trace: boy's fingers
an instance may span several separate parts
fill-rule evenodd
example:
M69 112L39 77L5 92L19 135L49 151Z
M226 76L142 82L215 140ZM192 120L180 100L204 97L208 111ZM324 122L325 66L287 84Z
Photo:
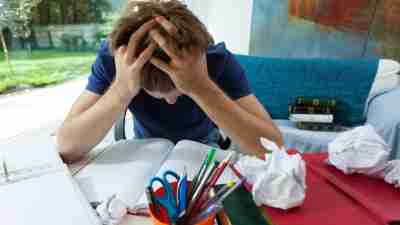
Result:
M172 59L176 59L178 58L176 53L175 53L174 49L169 46L168 47L167 40L156 30L151 30L150 33L150 35L155 42L160 46L160 48L164 50L167 55Z
M143 51L137 59L136 58L135 64L141 67L150 60L154 51L157 47L157 46L158 45L153 42L151 42L147 48Z
M175 36L178 32L178 30L174 24L173 24L162 16L158 16L154 19L172 36Z
M167 64L163 61L157 58L153 57L150 60L151 63L155 66L162 71L167 74L172 74L173 69Z
M127 57L128 63L133 63L136 54L137 54L136 50L137 52L138 45L141 39L158 23L153 19L145 23L135 32L131 35L128 45L127 50Z
M118 60L124 57L124 55L126 51L126 46L121 46L115 51L114 56L117 60Z

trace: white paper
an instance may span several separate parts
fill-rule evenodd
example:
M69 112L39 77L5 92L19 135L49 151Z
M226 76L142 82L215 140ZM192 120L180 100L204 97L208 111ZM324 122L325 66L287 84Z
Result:
M14 225L55 225L53 224L62 225L78 224L81 225L95 225L99 223L91 210L88 202L84 200L81 193L75 187L72 179L68 173L67 168L57 172L46 174L42 176L25 180L15 183L4 185L0 187L0 204L1 224Z
M384 175L383 177L386 182L390 184L393 184L395 187L400 188L400 160L393 160L388 162L384 171Z
M359 173L372 175L377 169L380 170L386 163L388 159L390 151L390 148L384 141L375 131L371 125L366 125L364 126L358 127L352 130L344 132L340 135L328 145L328 162L346 174Z
M252 195L254 200L257 205L265 205L286 210L300 205L304 202L306 185L305 180L306 173L304 162L299 154L292 155L288 155L284 147L280 148L274 143L265 138L261 138L261 143L264 147L266 149L273 152L270 154L266 154L265 162L255 157L246 156L239 159L237 165L242 175L246 177L247 181L253 184Z
M169 154L174 144L163 139L148 139L146 140L141 140L123 141L109 147L109 150L106 151L79 172L75 177L89 201L103 201L115 194L121 200L129 207L134 207L150 179L158 170Z
M0 143L0 157L2 157L6 160L7 166L9 172L17 171L21 173L28 169L37 167L41 167L45 164L48 168L52 166L57 167L63 164L63 163L50 136L47 135L43 136L27 135L22 137L24 138L18 137Z

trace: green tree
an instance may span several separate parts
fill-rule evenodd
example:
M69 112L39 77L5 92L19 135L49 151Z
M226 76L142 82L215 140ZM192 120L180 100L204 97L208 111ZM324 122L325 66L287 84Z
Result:
M7 65L9 66L10 74L14 74L12 66L10 61L10 57L7 44L3 33L3 30L8 24L11 19L12 15L11 11L8 4L5 2L0 2L0 40L4 54Z
M33 10L42 0L8 0L11 23L11 28L15 37L20 38L24 41L31 37L32 31L32 16ZM27 44L28 52L31 53L31 44L28 40Z

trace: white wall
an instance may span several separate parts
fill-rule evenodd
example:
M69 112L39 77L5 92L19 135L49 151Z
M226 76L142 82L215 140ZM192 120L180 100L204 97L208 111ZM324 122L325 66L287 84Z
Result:
M189 7L205 24L215 39L216 42L225 42L228 49L235 53L248 54L249 50L250 42L251 20L252 16L253 0L186 0Z

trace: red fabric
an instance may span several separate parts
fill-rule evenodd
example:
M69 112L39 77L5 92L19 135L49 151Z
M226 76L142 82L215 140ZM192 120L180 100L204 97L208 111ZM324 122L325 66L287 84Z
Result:
M316 224L333 225L369 225L388 224L389 221L400 220L400 191L383 181L374 179L364 176L353 176L345 175L334 168L323 164L328 154L324 153L308 153L302 155L306 162L307 168L306 184L307 182L306 198L303 206L286 211L269 207L265 207L267 216L274 225L312 225ZM290 155L296 152L293 150L289 150ZM251 185L246 185L246 188L251 189ZM234 171L240 176L239 171Z
M334 185L349 196L359 204L363 206L370 214L374 216L383 224L387 224L391 222L400 222L400 190L380 179L375 179L361 174L346 175L332 166L327 165L325 161L327 157L327 153L314 153L312 154L303 154L303 157L307 163L309 169L324 178L330 181Z

